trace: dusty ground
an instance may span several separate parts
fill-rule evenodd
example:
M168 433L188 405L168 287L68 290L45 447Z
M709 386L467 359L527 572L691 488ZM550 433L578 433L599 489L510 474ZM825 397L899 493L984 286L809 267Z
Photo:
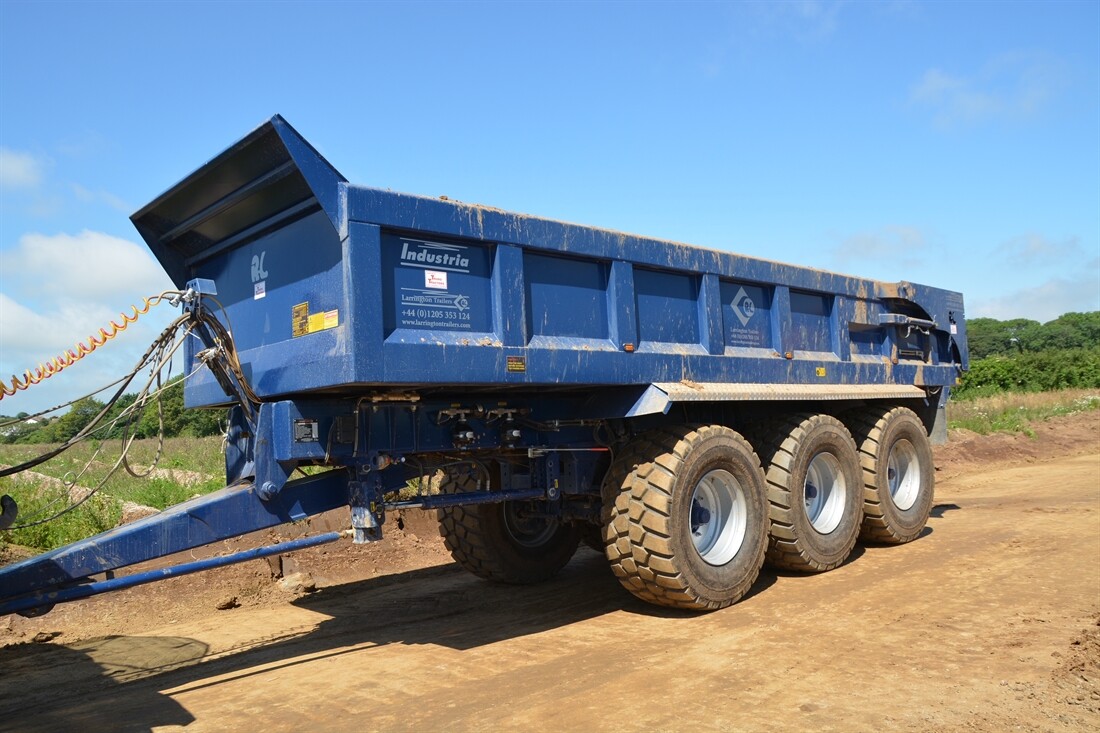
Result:
M331 544L270 564L260 561L63 606L41 619L0 618L0 731L320 731L370 730L783 731L1100 731L1100 413L1094 412L1044 423L1036 437L956 435L937 455L937 502L927 533L909 546L858 548L850 563L820 576L798 576L765 571L748 599L709 616L671 613L636 602L613 580L602 557L583 548L557 580L532 588L497 587L467 575L451 564L429 522L410 514L385 542L365 548Z

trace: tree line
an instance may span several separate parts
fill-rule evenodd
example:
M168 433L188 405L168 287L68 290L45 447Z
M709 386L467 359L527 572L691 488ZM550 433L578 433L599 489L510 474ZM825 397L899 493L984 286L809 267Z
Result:
M1100 389L1100 311L1084 313L1067 313L1052 321L1045 323L1024 319L1001 321L989 318L979 318L966 321L972 369L963 375L961 384L953 391L959 397L976 396L1006 391L1035 392L1073 388Z
M1033 320L1017 319L1002 321L990 318L978 318L967 321L968 342L972 361L995 355L1011 355L1040 351L1100 347L1100 311L1086 313L1067 313L1050 322L1043 324Z
M69 440L90 423L104 409L105 403L93 397L85 397L74 403L69 411L61 416L30 422L25 421L0 429L0 443L57 443ZM187 436L198 437L221 434L224 430L226 410L184 410L182 377L175 377L161 393L164 433L165 437ZM156 437L160 432L160 421L155 397L139 411L118 420L120 414L136 402L137 394L130 393L120 396L92 436L97 439L120 439L136 433L139 438ZM28 417L25 412L12 418L0 419L0 422Z

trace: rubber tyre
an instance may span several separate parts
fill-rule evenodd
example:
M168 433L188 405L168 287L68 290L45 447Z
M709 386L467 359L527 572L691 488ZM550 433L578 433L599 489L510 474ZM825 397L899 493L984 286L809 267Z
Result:
M858 446L864 484L863 499L864 515L859 538L866 542L894 544L906 543L918 537L926 525L934 500L935 469L931 446L923 423L913 411L903 407L866 409L852 415L848 425Z
M560 523L555 520L516 520L517 505L511 502L448 508L437 510L441 536L456 562L471 573L491 581L512 584L531 584L549 580L571 559L579 544L579 531L571 525ZM469 473L447 472L442 482L441 493L457 493L477 490L476 478ZM528 531L524 540L516 539L524 533L516 530L520 521Z
M767 505L764 477L752 448L739 434L724 426L684 426L645 434L629 444L610 469L603 485L605 550L613 572L625 588L640 599L659 606L697 610L714 610L731 605L746 594L759 574L767 544ZM708 564L692 539L693 505L702 486L716 475L734 478L740 498L730 515L738 530L718 536L740 538L723 544L721 564Z
M775 568L805 572L821 572L835 568L847 559L855 545L861 527L863 498L861 469L855 442L846 427L836 418L826 415L798 414L774 424L771 434L758 445L767 480L770 523L767 561ZM819 481L822 473L831 475L832 483ZM828 489L814 486L814 482L827 484Z
M587 522L579 525L580 540L584 545L601 554L605 552L605 545L602 526Z

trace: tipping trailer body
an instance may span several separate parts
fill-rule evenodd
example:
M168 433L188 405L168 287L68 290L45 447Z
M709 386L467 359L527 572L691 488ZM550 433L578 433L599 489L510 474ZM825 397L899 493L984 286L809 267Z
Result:
M487 387L496 392L534 387L614 387L686 382L731 384L951 386L967 357L961 294L909 283L885 283L449 201L351 185L282 119L275 117L133 216L134 224L179 288L198 277L214 281L256 394L265 399L310 393L358 395L369 389ZM226 403L228 398L207 374L187 383L188 406Z
M610 543L612 458L650 430L696 435L686 426L709 425L765 463L745 472L726 463L727 488L690 487L683 532L699 534L741 500L752 521L753 485L768 469L761 444L743 440L756 424L794 419L791 437L826 428L859 441L862 423L875 441L892 432L900 410L911 416L899 449L882 448L892 470L925 460L924 441L945 437L944 404L968 359L962 294L907 282L887 283L455 202L352 185L278 115L133 215L134 224L176 285L193 291L232 335L231 360L216 333L186 343L186 404L191 407L229 406L227 490L0 571L0 611L44 606L88 592L70 589L99 573L349 503L357 542L379 538L387 507L416 506L441 509L444 536L459 562L490 579L527 582L509 555L571 554L546 543L577 542L564 527L592 527ZM847 448L829 448L848 455L819 465L812 450L806 460L817 482L832 474L837 496L857 494ZM501 524L500 556L481 557L458 536ZM436 470L448 473L443 491L396 497L409 480ZM291 481L292 471L306 464L331 468L323 477ZM807 477L799 495L809 513L820 492ZM466 477L454 473L455 463L469 466ZM719 607L710 600L686 607Z

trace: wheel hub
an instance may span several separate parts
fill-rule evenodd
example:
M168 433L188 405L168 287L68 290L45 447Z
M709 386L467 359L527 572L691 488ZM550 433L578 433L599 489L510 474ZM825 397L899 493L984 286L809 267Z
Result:
M847 488L838 459L830 453L822 452L813 457L808 467L804 484L804 505L806 516L814 530L822 534L828 534L838 527L842 519Z
M505 530L511 539L518 545L529 548L537 548L546 544L553 536L559 526L557 520L550 518L530 515L511 502L505 502L502 507Z
M701 526L710 522L712 516L710 511L702 505L696 496L693 501L691 520L693 534L697 533Z
M888 458L887 479L891 500L902 511L912 508L919 494L922 481L920 463L917 456L916 449L910 441L901 439L891 447Z
M698 483L692 492L690 514L690 529L693 546L703 560L713 566L725 565L733 559L743 544L747 529L747 503L744 490L736 478L727 471L719 469L708 472Z

